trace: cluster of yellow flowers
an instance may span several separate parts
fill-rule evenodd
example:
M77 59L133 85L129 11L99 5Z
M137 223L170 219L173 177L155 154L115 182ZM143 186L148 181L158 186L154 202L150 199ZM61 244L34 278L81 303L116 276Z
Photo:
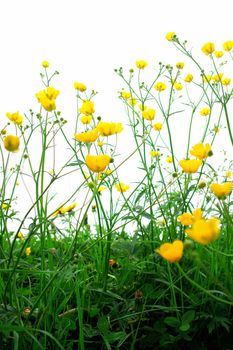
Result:
M67 213L72 211L77 205L76 203L72 203L72 204L66 207L62 207L58 209L58 210L53 213L54 218L55 217L59 215L63 215Z
M7 118L15 124L17 125L21 125L23 121L23 117L20 115L18 111L17 112L11 113L7 112L6 114Z
M51 112L51 111L56 109L56 106L55 101L58 95L59 95L59 91L54 88L49 86L45 89L40 91L36 94L38 101L42 106L45 110Z

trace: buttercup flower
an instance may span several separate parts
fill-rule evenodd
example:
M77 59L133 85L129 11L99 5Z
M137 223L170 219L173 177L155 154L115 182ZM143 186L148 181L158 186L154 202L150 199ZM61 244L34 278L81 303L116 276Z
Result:
M183 69L184 67L184 62L177 62L176 64L176 68L179 69Z
M225 175L227 178L231 178L232 176L232 172L229 170L227 170L225 174Z
M118 192L125 192L131 187L129 186L124 184L124 183L121 182L117 184L116 183L115 188L116 188Z
M80 121L84 124L89 124L93 119L94 118L90 115L84 115L80 117Z
M76 134L74 134L75 139L80 142L90 143L91 142L95 142L97 139L99 135L99 132L97 128L93 128L95 129L88 131Z
M211 191L212 191L217 198L222 199L223 199L231 193L233 186L233 182L227 182L220 184L216 183L212 183L210 186Z
M94 105L93 101L84 100L82 105L79 110L80 112L81 113L85 115L91 115L95 112Z
M183 242L180 240L176 240L172 243L165 243L161 245L159 249L156 250L160 255L161 256L170 263L177 262L182 258L183 254Z
M39 91L36 95L37 98L39 103L41 103L41 104L46 111L51 111L56 109L56 106L55 101L58 95L59 95L59 91L52 87L47 87L46 89Z
M74 82L74 89L78 90L78 91L82 92L86 91L87 87L82 83L78 82Z
M197 242L205 245L217 239L220 233L220 224L219 220L215 218L210 218L212 219L201 219L197 220L193 223L191 228L187 229L186 230L185 232L188 236L190 238Z
M154 130L156 131L160 131L162 128L162 123L157 123L153 125Z
M202 50L204 54L208 55L212 54L215 50L215 48L214 43L210 42L207 43L203 46L201 50Z
M223 43L223 49L226 51L231 51L233 47L233 41L227 41Z
M158 151L153 150L151 151L150 152L151 157L154 157L152 158L157 157L160 155L160 152Z
M23 121L23 117L18 113L20 112L9 113L8 111L6 114L7 118L15 124L17 125L21 125Z
M17 238L21 239L19 240L24 240L25 238L22 232L20 232L17 234Z
M143 60L139 60L135 62L137 63L136 64L137 68L142 69L143 69L149 64L145 61Z
M215 51L214 54L216 58L220 58L224 55L223 51Z
M42 61L42 67L44 68L48 68L49 66L49 62L45 60L46 61Z
M182 225L187 226L192 224L196 221L201 219L203 214L202 210L199 208L198 208L194 210L192 214L184 212L181 216L178 217L178 221L180 221Z
M10 152L17 152L19 148L20 142L20 140L18 136L11 135L7 135L9 136L4 137L3 141L5 149L9 151Z
M105 154L97 155L89 155L89 153L86 157L86 164L89 169L94 172L103 172L109 164L111 159L111 157Z
M165 83L161 82L157 82L154 86L155 89L160 92L164 91L166 88L167 87Z
M174 85L175 90L177 90L178 91L183 89L183 87L181 83L175 82Z
M126 100L130 98L131 97L131 93L130 92L122 91L121 92L121 97Z
M173 162L173 158L171 156L167 156L166 161L168 163L172 163Z
M146 110L142 112L142 117L147 120L152 121L155 117L156 111L153 109L146 109Z
M216 83L221 81L223 76L223 73L219 73L214 75L213 74L212 79L215 83L216 81Z
M193 79L193 75L189 73L189 75L188 73L184 79L185 82L190 83Z
M212 154L211 147L211 146L212 145L208 144L198 143L200 144L195 144L190 151L190 154L196 157L197 158L202 160L206 158L210 155Z
M62 215L66 214L67 213L72 211L77 205L76 203L72 203L72 204L66 207L62 207L58 209L58 210L53 213L53 216Z
M97 124L97 129L99 132L101 136L109 136L120 133L123 129L123 127L122 123L104 122L99 122L98 126Z
M221 80L222 85L228 86L229 84L230 86L231 80L230 78L229 78L225 78Z
M181 160L179 163L185 173L190 174L197 172L199 167L201 166L202 162L203 161L195 159L193 160Z
M175 32L169 32L166 34L166 38L168 41L172 41L175 35Z
M131 106L135 106L137 103L137 99L136 98L132 98L128 100L128 102Z
M31 248L29 247L28 246L25 250L26 257L27 255L28 257L31 253Z
M208 116L210 113L210 109L207 107L203 108L202 110L200 110L199 114L200 112L200 115L204 116Z
M207 82L209 82L212 78L212 76L208 74L202 77L204 83Z

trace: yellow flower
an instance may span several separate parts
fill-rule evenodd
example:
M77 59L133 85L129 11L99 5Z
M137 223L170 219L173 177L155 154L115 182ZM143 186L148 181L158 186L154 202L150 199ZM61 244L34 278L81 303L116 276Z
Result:
M154 130L156 131L160 131L162 128L162 123L157 123L153 125Z
M216 58L220 58L224 55L223 51L215 51L214 54Z
M125 192L131 187L129 186L124 184L124 183L121 182L117 184L116 183L115 188L116 188L118 192Z
M212 78L212 76L208 74L202 77L204 83L205 82L209 82Z
M201 219L197 220L193 223L191 228L186 230L185 232L189 237L190 238L197 242L205 245L218 238L218 237L220 233L220 229L219 220L215 218L210 218L212 219Z
M166 34L166 38L168 41L172 41L175 35L175 32L169 32Z
M145 105L140 104L139 106L138 106L141 111L143 111L147 110L147 106Z
M128 102L131 106L135 106L137 103L137 99L136 98L132 98L128 100Z
M180 221L182 225L187 226L192 224L193 220L193 216L189 213L184 213L180 216L178 216L178 221Z
M121 92L121 97L126 100L130 98L131 97L131 93L130 92L122 91Z
M98 126L97 124L97 129L99 132L101 136L109 136L120 133L123 129L123 127L122 123L104 122L99 122Z
M97 128L93 128L95 129L88 131L76 134L74 134L75 139L80 142L90 143L91 142L95 142L97 139L99 135L99 132Z
M6 114L7 118L13 122L13 123L17 125L21 125L23 121L23 117L18 113L20 112L9 113L8 111Z
M173 162L173 158L171 156L167 156L166 161L168 163L172 163Z
M204 116L208 116L210 113L210 109L207 107L203 108L202 110L200 110L199 114L200 112L200 115Z
M145 61L143 60L139 60L135 62L137 63L136 64L137 68L142 69L143 69L149 64Z
M233 41L227 41L223 43L223 49L226 51L231 51L233 47Z
M142 117L147 120L152 121L155 117L156 111L153 109L148 109L142 112Z
M52 87L47 87L47 89L42 90L37 93L36 96L38 100L39 104L40 102L41 104L46 111L51 111L56 109L55 99L56 99L59 94L59 91Z
M230 85L231 81L231 79L229 78L225 78L221 80L222 84L223 85L227 86Z
M213 192L216 197L220 199L224 199L225 197L231 193L233 186L233 182L227 182L220 184L216 183L212 183L210 186L211 191Z
M87 116L88 115L90 115L94 113L95 112L94 108L94 104L93 101L90 101L86 100L88 101L83 101L83 103L79 110L80 112L81 113Z
M105 186L102 186L98 187L98 192L100 193L107 189Z
M184 62L177 62L176 64L176 68L179 69L183 69L184 67Z
M225 175L227 178L231 178L232 176L232 172L229 170L227 170Z
M193 160L181 160L179 163L185 173L190 174L197 172L199 167L201 166L202 162L203 161L195 159Z
M151 151L150 152L151 157L154 157L152 158L157 157L160 155L160 152L158 151L153 150Z
M189 73L189 75L188 73L184 79L185 82L190 83L193 79L193 75Z
M201 50L202 50L204 54L208 55L212 54L215 50L215 48L214 43L210 42L207 43L203 46Z
M7 135L9 136L4 137L3 141L5 149L9 151L10 152L17 152L19 150L20 140L18 136L11 135Z
M100 141L97 143L99 147L102 147L104 143L103 141Z
M183 254L183 242L180 240L176 240L172 243L165 243L161 245L159 249L156 250L162 257L170 263L177 262L182 258Z
M204 159L208 157L211 153L211 146L212 145L208 144L198 143L200 144L195 144L190 151L190 154L194 156L199 159Z
M63 215L67 213L72 211L77 205L76 203L72 203L72 204L66 207L62 207L58 209L58 210L53 213L53 216L56 216L60 214L61 215Z
M46 61L42 61L42 67L44 68L48 68L49 66L49 62L45 60Z
M1 206L2 209L4 210L8 210L10 207L11 206L7 203L3 203Z
M166 88L167 87L165 83L161 82L157 82L154 86L155 89L160 92L164 91Z
M88 124L92 121L93 117L90 115L84 115L80 117L80 121L84 124Z
M219 133L220 132L220 128L216 126L213 128L213 132L215 133Z
M78 91L82 92L86 91L87 87L82 83L78 82L74 82L74 89L78 90Z
M86 164L91 171L96 172L103 172L109 164L111 159L111 157L105 154L97 155L89 155L89 153L86 157Z
M217 74L216 74L212 76L212 80L215 82L220 82L222 80L223 74L224 73L219 73Z
M31 248L29 247L28 246L25 250L26 257L27 255L28 257L31 253Z
M183 89L183 87L181 83L175 82L174 85L175 90L177 90L178 91Z
M19 240L24 240L25 238L22 232L20 232L17 234L17 238L21 239Z

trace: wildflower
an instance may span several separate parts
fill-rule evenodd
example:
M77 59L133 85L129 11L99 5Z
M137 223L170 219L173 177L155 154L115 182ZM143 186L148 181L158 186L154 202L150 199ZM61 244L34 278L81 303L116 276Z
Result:
M227 41L223 43L223 49L226 51L231 51L233 47L233 41Z
M183 242L180 240L176 240L172 243L165 243L161 245L159 249L156 250L162 257L170 263L177 262L182 258L183 254Z
M53 213L53 216L62 215L66 214L67 213L72 211L77 205L76 203L72 203L72 204L66 207L62 207L58 209L58 210Z
M95 112L94 108L94 104L93 101L90 101L86 100L84 101L83 101L82 105L79 110L80 112L81 113L85 115L91 115Z
M214 75L213 74L212 79L215 83L216 81L216 83L221 81L223 76L223 73L219 73Z
M56 109L56 106L55 101L58 95L59 95L59 91L52 87L47 87L46 89L39 91L36 95L37 98L39 103L41 103L42 107L47 111L51 111Z
M78 82L74 82L74 89L79 91L82 92L86 91L87 87L82 83Z
M135 62L137 63L136 64L137 68L142 69L143 69L149 64L145 61L143 60L139 60Z
M208 116L210 113L210 109L207 107L203 108L202 110L200 110L199 114L200 112L200 115L204 116Z
M111 157L105 154L97 155L89 155L89 153L86 157L86 164L89 169L94 172L103 172L109 164L111 159Z
M220 132L220 128L218 126L214 126L213 131L215 133L219 133Z
M84 115L80 117L80 121L84 124L88 124L92 121L93 117L90 115Z
M220 229L219 220L215 218L208 219L204 219L202 218L198 220L197 220L193 223L191 228L188 229L187 228L185 232L188 236L190 238L197 242L205 245L218 238L218 237L220 233Z
M185 82L190 83L193 79L193 75L189 73L189 75L188 73L184 79Z
M129 186L124 184L124 183L121 182L117 184L116 183L115 188L118 190L116 191L123 193L121 192L125 192L131 187Z
M128 102L131 106L135 106L137 103L137 99L136 98L132 98L128 100Z
M176 64L176 68L179 69L183 69L184 67L184 62L177 62Z
M7 203L2 203L1 208L4 210L8 210L10 207L11 206Z
M3 141L5 149L9 151L10 152L17 152L19 150L20 140L18 136L11 135L7 135L9 136L4 137Z
M155 89L160 92L164 91L166 88L167 87L165 83L161 82L157 82L154 86Z
M93 128L95 129L88 131L76 134L74 134L74 136L77 141L86 143L95 142L97 139L99 135L99 132L97 128Z
M233 182L227 182L220 184L216 183L212 183L210 186L211 191L212 191L217 198L221 199L225 199L225 197L231 193L233 186Z
M120 133L123 129L122 123L104 122L100 122L97 126L97 130L98 130L101 136L109 136Z
M231 79L229 78L225 78L221 80L222 85L223 85L227 86L231 84Z
M169 32L166 34L166 38L168 41L172 41L175 35L175 32Z
M202 210L199 208L198 208L194 210L192 214L184 212L181 216L178 216L178 221L180 221L182 225L186 226L190 225L196 221L197 220L201 219L203 214Z
M105 189L106 191L106 187L105 186L101 186L99 187L98 188L98 193L100 193L104 191Z
M175 90L177 90L178 91L183 89L183 87L181 83L175 82L174 85Z
M173 158L171 156L167 156L166 161L168 163L172 163L173 162Z
M99 147L102 147L104 143L103 141L100 141L97 143Z
M212 54L215 50L215 48L214 43L210 42L207 43L203 46L201 50L202 50L204 54L208 55Z
M142 117L147 120L152 121L155 117L156 111L153 109L148 109L142 112Z
M141 111L143 111L147 110L147 106L143 104L144 105L141 104L138 106Z
M232 172L229 170L227 170L225 174L225 175L227 178L231 178L232 176Z
M160 153L161 152L153 150L151 151L150 152L151 157L155 158L153 157L159 157Z
M212 78L212 76L208 74L202 77L203 78L203 82L209 82Z
M18 113L20 112L9 113L8 111L6 114L7 118L15 124L17 125L21 125L23 121L23 117Z
M185 173L189 174L197 172L198 168L201 166L202 162L202 160L196 159L192 160L181 160L179 163Z
M160 131L162 128L162 123L157 123L153 125L154 130L156 131Z
M214 51L214 54L216 58L220 58L224 55L223 51Z
M46 61L42 61L42 67L44 68L48 68L49 66L49 62L45 60Z
M195 144L190 151L190 154L201 160L206 158L211 155L212 155L211 146L212 145L208 144L198 143L200 144Z
M25 250L26 257L27 255L28 257L31 253L31 248L29 247L28 246Z
M126 100L127 100L131 97L131 93L130 92L122 91L121 92L121 97Z

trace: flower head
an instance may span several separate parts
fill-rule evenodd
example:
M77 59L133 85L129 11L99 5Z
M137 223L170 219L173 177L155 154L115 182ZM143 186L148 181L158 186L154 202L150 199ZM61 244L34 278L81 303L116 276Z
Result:
M175 32L169 32L166 34L166 38L168 41L172 41L175 35Z
M231 51L233 47L233 41L229 40L231 41L227 41L223 43L223 49L226 51Z
M143 60L139 60L135 62L137 63L136 64L137 68L142 69L143 69L149 64L145 61Z
M52 216L63 215L72 211L77 205L76 203L72 203L72 204L66 207L61 207L52 214L54 215Z
M166 88L167 87L165 83L161 82L157 82L154 86L155 89L160 92L164 91Z
M42 60L42 64L41 62L43 68L48 68L49 66L49 62L45 60L43 62Z
M173 158L171 156L167 156L166 161L168 163L172 163L173 162Z
M224 55L223 51L214 51L214 54L216 58L220 58Z
M151 158L152 157L154 158L159 157L160 153L159 151L154 150L150 151Z
M204 244L204 245L209 243L218 238L218 237L220 233L220 224L219 220L215 218L207 219L207 220L202 218L202 219L197 220L193 223L191 228L188 229L187 228L185 232L189 237L190 238L199 243Z
M80 117L80 121L84 124L90 124L90 122L91 122L93 118L92 115L84 115Z
M109 136L120 133L123 129L123 127L122 123L106 122L99 122L98 126L97 124L97 129L99 132L101 136Z
M121 97L126 100L130 98L131 97L131 93L130 92L122 91L121 92Z
M9 136L4 137L3 141L5 149L9 151L10 152L17 152L19 150L20 140L18 136L12 135L7 135Z
M175 90L179 91L183 89L183 87L181 83L175 82L174 85Z
M211 149L211 145L210 144L206 144L200 143L199 144L195 144L190 151L191 152L189 153L197 158L202 160L208 157L212 153Z
M23 117L20 115L18 111L17 112L11 113L7 112L6 114L7 118L15 124L17 125L21 125L23 121Z
M199 114L200 112L200 115L204 116L208 116L210 113L210 109L207 107L203 108L202 110L200 110Z
M208 55L212 54L215 50L215 48L214 43L210 42L208 42L202 47L201 51L202 50L204 54Z
M163 123L155 123L153 126L154 130L156 131L160 131L161 130L163 125L161 124Z
M88 154L85 159L87 167L92 171L95 172L103 172L109 164L111 159L111 157L105 154L97 155L90 155Z
M183 69L184 67L184 62L177 62L176 64L176 68L179 69Z
M78 91L82 92L86 91L87 87L82 83L78 82L74 82L74 89L78 90Z
M28 246L25 250L26 257L27 255L28 257L31 253L31 248L29 247Z
M95 142L97 139L99 135L99 132L97 128L93 128L95 129L88 131L76 134L74 134L74 136L77 141L86 143Z
M201 166L202 162L202 160L193 159L191 160L181 160L179 163L185 173L190 174L197 172L199 167Z
M152 121L155 117L156 111L153 109L147 109L143 111L142 112L142 117L147 120Z
M56 109L56 106L55 101L58 95L59 95L59 91L54 88L50 86L45 89L38 92L36 95L38 101L46 111L51 111Z
M224 199L225 197L231 193L233 186L233 182L227 182L220 184L216 183L212 183L210 186L211 191L213 192L216 197L220 199Z
M189 75L188 73L184 79L184 81L188 83L192 82L193 78L193 75L189 73Z
M177 262L182 258L183 254L183 242L180 240L176 240L172 243L165 243L161 245L159 249L157 249L157 253L158 253L166 260L170 263Z
M221 81L222 85L227 86L231 84L231 79L229 78L223 78Z
M92 115L95 111L94 107L94 103L95 102L86 100L84 101L83 101L82 105L79 110L80 112L81 113L85 115Z
M129 185L125 185L125 184L121 182L117 184L116 183L115 188L118 190L116 191L123 193L121 192L126 192L130 187Z
M225 174L225 175L227 178L231 178L232 176L232 171L231 170L227 170Z

